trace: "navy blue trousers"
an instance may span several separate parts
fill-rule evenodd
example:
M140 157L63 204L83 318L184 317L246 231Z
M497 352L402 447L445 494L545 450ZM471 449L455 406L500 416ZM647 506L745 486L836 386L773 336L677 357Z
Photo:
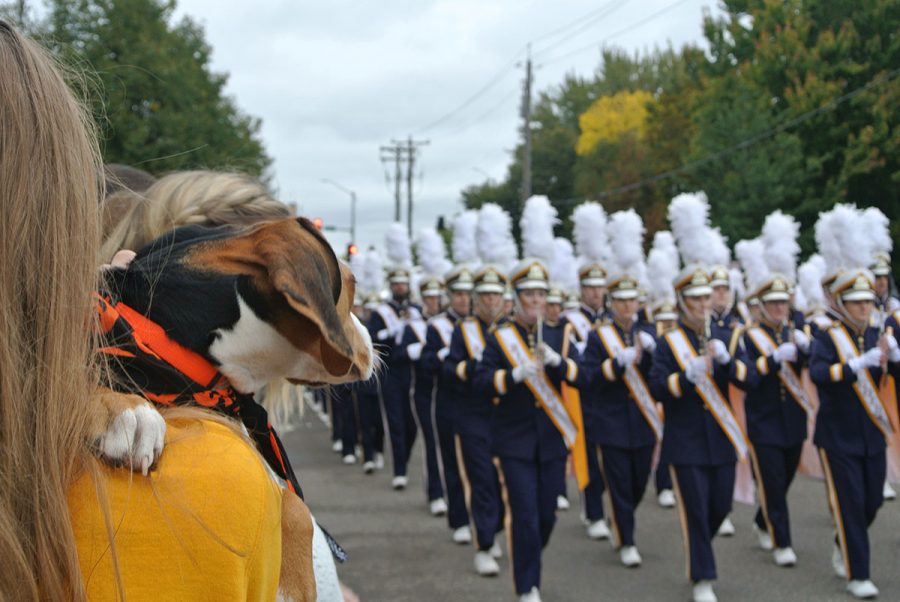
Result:
M342 452L343 456L355 454L355 449L358 439L358 422L357 418L358 404L356 392L349 391L340 397L332 396L333 402L337 408L340 415L340 427L342 446Z
M375 451L383 454L383 423L379 399L377 394L358 392L357 399L360 427L360 437L363 450L364 462L373 461Z
M883 500L883 487L886 474L886 455L884 451L866 456L850 456L819 448L826 480L826 486L837 531L838 541L843 553L848 579L855 580L866 580L870 578L870 549L867 529L874 520Z
M387 423L387 428L391 446L394 476L406 476L409 457L416 438L417 430L416 422L413 413L410 387L411 383L408 379L396 378L389 373L384 376L382 383L382 396Z
M597 446L590 441L587 441L587 460L589 476L589 483L583 492L582 497L583 505L586 518L591 522L595 522L604 518L603 495L606 489L599 462L597 451Z
M763 445L752 446L753 466L760 502L760 506L755 517L755 522L758 528L769 533L776 548L784 548L792 546L787 494L798 468L803 444L786 448Z
M610 497L610 516L617 547L634 545L635 511L644 494L649 477L654 447L651 445L634 449L628 449L606 446L600 447L601 467Z
M438 453L436 437L433 421L433 388L429 387L425 390L416 389L414 395L415 410L418 427L422 433L422 437L425 447L425 482L426 494L429 501L438 499L443 497L443 490L438 463Z
M469 431L462 431L457 433L457 442L464 472L463 477L468 483L469 512L475 527L476 538L475 542L478 549L484 551L493 547L496 533L501 530L503 521L502 503L497 472L491 456L491 441L489 436Z
M548 461L528 460L500 457L498 461L502 489L508 517L508 532L511 543L511 557L515 589L518 596L527 593L534 587L540 588L542 549L548 544L556 519L556 498L565 480L565 457Z
M435 412L434 416L440 454L441 475L443 480L443 487L448 506L447 518L449 527L454 530L469 524L469 515L466 506L465 495L457 459L454 414L450 402L437 398L435 405Z
M657 494L664 490L671 490L673 487L669 467L668 454L664 454L661 447L660 453L655 473L655 485Z
M670 465L678 501L678 508L682 523L683 532L687 537L689 579L693 582L716 579L717 575L712 540L721 524L731 511L735 479L735 465L731 463L722 465L706 466L684 465Z

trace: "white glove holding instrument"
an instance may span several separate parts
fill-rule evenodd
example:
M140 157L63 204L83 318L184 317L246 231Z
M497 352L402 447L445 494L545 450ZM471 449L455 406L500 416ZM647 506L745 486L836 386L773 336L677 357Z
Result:
M780 363L785 361L792 362L796 362L798 353L797 347L794 343L786 342L777 347L774 351L772 355L775 362Z
M540 370L539 366L534 360L530 360L512 369L512 378L515 383L520 383L529 378L533 378L537 376Z
M686 367L685 373L687 378L691 383L695 383L700 379L703 374L707 373L707 360L705 356L698 356L691 359Z
M655 350L657 344L655 339L652 335L647 332L643 331L639 331L638 335L642 348L647 352L652 354Z
M854 373L858 373L862 369L879 367L882 361L882 352L880 348L874 347L861 355L850 359L847 363L850 368Z
M718 339L712 339L711 343L712 345L713 356L716 362L721 365L727 364L731 359L731 357L724 342Z
M554 350L546 343L540 343L539 352L543 358L543 365L548 366L556 367L560 365L562 361L561 355Z
M450 352L449 347L445 347L443 348L437 352L437 356L440 361L444 361L446 359Z
M413 343L407 346L407 352L408 356L411 361L416 361L420 359L423 346L422 342L416 342L418 343Z
M793 332L793 340L799 350L804 354L808 354L811 341L809 337L802 330L796 329Z
M900 362L900 348L895 337L889 334L886 337L888 348L888 357L889 361L895 363Z
M634 347L623 348L615 357L615 360L618 365L623 368L630 364L634 364L636 362L638 353Z

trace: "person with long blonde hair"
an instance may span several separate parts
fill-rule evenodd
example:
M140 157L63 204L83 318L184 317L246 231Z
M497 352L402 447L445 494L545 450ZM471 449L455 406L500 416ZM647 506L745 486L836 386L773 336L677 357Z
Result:
M281 493L253 448L222 418L194 409L169 414L166 452L149 478L101 465L95 457L91 439L96 430L96 396L102 373L92 334L93 328L100 242L101 169L98 149L88 115L72 94L54 61L37 45L0 20L0 308L0 559L0 599L37 600L158 599L163 591L168 598L271 599L276 595L281 563ZM241 512L234 512L234 502L247 494ZM218 459L221 452L230 454L228 463Z

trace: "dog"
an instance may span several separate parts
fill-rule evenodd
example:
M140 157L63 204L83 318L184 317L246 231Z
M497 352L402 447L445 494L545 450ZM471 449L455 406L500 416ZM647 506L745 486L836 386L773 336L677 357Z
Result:
M171 231L138 252L127 268L112 268L104 272L106 290L143 333L161 331L162 343L147 346L153 360L135 369L129 354L113 346L119 380L112 389L99 392L95 433L99 453L111 463L129 463L146 473L161 454L166 422L147 400L155 382L161 379L155 368L156 356L171 345L176 359L193 357L201 368L208 363L239 393L250 396L268 383L283 378L297 385L320 386L369 379L374 369L375 357L368 331L350 311L356 283L348 266L338 260L333 250L309 220L289 218L240 228L187 226ZM312 573L308 509L297 496L285 493L283 518L283 558L281 587L287 597L298 600L310 598L308 575Z

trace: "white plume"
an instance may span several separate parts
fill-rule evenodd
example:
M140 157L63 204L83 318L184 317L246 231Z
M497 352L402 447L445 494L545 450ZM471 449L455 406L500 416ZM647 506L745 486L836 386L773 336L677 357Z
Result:
M711 238L709 224L709 203L703 191L694 193L683 193L673 198L668 207L668 219L670 223L672 233L676 241L685 265L691 264L710 265L710 258Z
M605 263L608 259L609 255L607 216L602 206L598 202L590 201L581 204L575 209L571 218L574 224L574 237L576 250L582 263L591 262Z
M606 269L611 277L618 277L626 274L638 279L643 273L645 277L643 266L643 239L645 231L642 219L632 208L628 210L616 212L609 218L608 227L611 256Z
M735 253L740 263L743 270L746 282L746 290L752 292L757 290L765 281L769 277L770 273L764 257L765 246L761 238L756 238L751 240L743 240L738 242L735 247Z
M834 207L834 223L832 227L841 255L841 268L865 268L870 265L874 251L873 239L866 230L866 224L861 212L853 205L839 204Z
M476 231L478 223L478 212L474 210L466 210L454 218L452 226L453 233L452 244L452 249L453 259L455 263L460 264L465 263L470 264L473 268L477 265L479 260L476 239Z
M765 247L765 259L771 272L781 274L786 277L792 282L796 282L796 265L801 250L797 240L799 235L800 225L792 216L785 214L777 210L766 217L762 230L761 236Z
M443 239L439 233L434 228L428 227L420 230L415 242L416 254L423 271L424 275L441 277L452 268L452 263L446 258L446 247Z
M378 251L373 248L358 254L363 258L360 262L362 271L358 274L355 273L357 280L357 285L363 295L379 294L384 287L384 272L382 259Z
M675 301L675 294L672 282L679 270L679 258L674 238L669 231L659 231L654 236L653 245L647 257L647 277L648 295L655 302L663 300Z
M408 269L412 269L412 254L410 241L405 227L398 222L391 224L386 234L386 254L391 267L403 267Z
M360 251L350 256L348 264L358 283L362 277L364 270L366 252Z
M553 229L555 225L559 223L557 210L552 205L546 196L537 195L531 197L526 201L520 221L520 227L522 239L523 257L533 257L539 259L545 263L549 263L552 259L554 254L554 238Z
M825 259L820 255L814 254L804 263L798 268L798 291L802 293L805 303L805 307L800 308L805 312L812 312L817 310L826 308L827 304L821 284L821 280L825 277L827 269Z
M482 206L478 214L478 223L476 233L476 238L479 256L484 263L494 263L508 270L517 259L517 249L511 231L511 220L509 214L496 204L488 203Z
M822 256L826 266L825 274L832 274L836 272L843 266L843 262L841 254L841 249L835 234L836 216L833 208L832 210L820 213L814 228L815 238L819 254Z
M871 238L871 242L873 249L873 253L884 253L889 254L892 250L893 242L890 236L889 225L889 220L880 209L874 207L870 207L863 210L862 215L865 230ZM874 264L874 257L870 261L868 265Z
M731 261L731 252L727 245L726 239L718 227L707 229L707 235L709 242L709 248L707 252L709 259L710 265L727 267Z
M735 267L730 267L728 271L729 277L729 286L735 299L742 299L746 296L747 290L744 283L743 274L739 268Z
M573 245L565 238L558 237L554 239L554 251L553 258L548 265L551 281L559 286L566 292L573 292L577 290L579 286L578 269L575 258Z

